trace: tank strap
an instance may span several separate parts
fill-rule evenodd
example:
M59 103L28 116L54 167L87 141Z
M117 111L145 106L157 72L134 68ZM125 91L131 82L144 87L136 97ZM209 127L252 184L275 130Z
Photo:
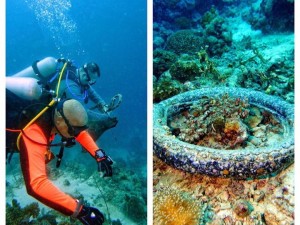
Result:
M38 60L37 60L33 62L32 67L34 72L38 77L42 77L42 75L39 70L37 66L37 63L40 61Z

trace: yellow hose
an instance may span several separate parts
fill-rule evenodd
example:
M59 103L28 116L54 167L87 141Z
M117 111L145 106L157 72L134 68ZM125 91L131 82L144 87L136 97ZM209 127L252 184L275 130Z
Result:
M32 124L45 112L51 107L55 104L58 97L61 79L64 72L68 63L66 62L65 62L61 71L59 77L57 85L55 94L56 94L55 98L51 100L51 102L36 115L26 126L22 129L23 131ZM19 142L22 135L22 132L19 133L17 140L17 147L19 151Z
M63 67L60 73L58 82L56 92L56 99L59 95L57 94L59 93L59 89L62 76L62 74L63 74L68 63L66 62L65 62Z

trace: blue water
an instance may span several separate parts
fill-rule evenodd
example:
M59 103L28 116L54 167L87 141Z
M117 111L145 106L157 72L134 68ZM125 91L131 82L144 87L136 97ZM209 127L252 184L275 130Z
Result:
M76 61L79 66L88 61L95 61L101 67L101 76L95 88L107 103L113 95L119 93L123 94L123 101L120 107L113 112L119 119L118 125L104 134L101 138L101 146L108 150L113 147L125 147L130 151L132 140L138 140L141 154L146 154L146 44L146 1L135 0L131 1L113 1L109 0L93 1L71 1L67 0L57 1L44 0L40 1L11 0L6 2L6 74L11 75L31 65L34 60L41 59L47 56L71 58Z

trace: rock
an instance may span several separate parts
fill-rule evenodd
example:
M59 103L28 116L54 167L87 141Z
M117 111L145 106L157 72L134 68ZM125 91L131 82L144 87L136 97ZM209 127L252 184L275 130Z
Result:
M255 191L254 192L253 198L255 202L259 202L259 201L263 200L264 196L265 198L265 193L263 191L257 190Z
M251 128L254 128L258 126L261 122L263 118L263 117L259 109L255 107L254 107L252 108L251 109L250 114L247 118L246 117L244 122Z
M233 208L233 209L237 216L241 217L242 218L249 216L252 211L253 211L253 207L248 201L241 199L242 200L238 200L235 204Z

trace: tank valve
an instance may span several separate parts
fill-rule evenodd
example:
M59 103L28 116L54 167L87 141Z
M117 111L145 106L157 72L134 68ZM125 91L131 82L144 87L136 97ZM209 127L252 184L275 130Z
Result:
M55 95L55 91L50 89L51 90L49 90L45 88L43 88L43 93L48 94L49 94L54 97Z

